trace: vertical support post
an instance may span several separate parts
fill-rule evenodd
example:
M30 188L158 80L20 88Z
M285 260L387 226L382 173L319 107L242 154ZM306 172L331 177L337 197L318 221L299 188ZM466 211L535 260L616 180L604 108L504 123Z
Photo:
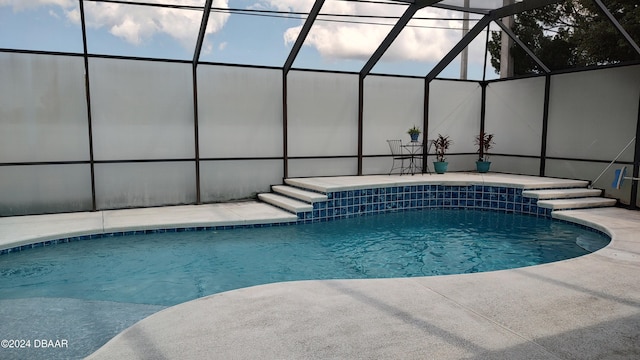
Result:
M194 144L195 148L194 152L195 160L196 192L196 204L201 204L201 192L200 169L199 142L199 118L198 103L197 80L197 63L193 63L192 66L193 97L194 125Z
M283 66L283 74L282 83L283 95L282 99L283 103L282 113L283 123L283 182L288 176L289 171L288 144L288 123L287 98L288 94L287 85L287 76L296 58L322 7L324 3L324 0L315 0L314 4L310 11L296 40Z
M488 25L486 29L485 48L484 55L483 70L482 81L486 81L487 58L488 52L488 45L490 33L490 25Z
M486 105L486 93L488 82L484 81L480 82L481 90L481 102L480 125L480 134L484 134L485 130ZM479 147L479 158L484 158L484 136L480 136L479 139L480 142Z
M421 172L423 173L427 172L428 164L427 159L429 146L428 148L429 134L428 130L429 128L429 112L430 90L430 81L427 79L425 79L423 107L423 149L422 153L423 155L422 168Z
M514 63L513 58L510 51L513 45L513 41L511 37L507 33L503 31L501 34L501 48L500 71L500 78L513 77L514 75ZM502 19L503 24L508 28L512 30L514 23L514 19L513 14ZM515 3L515 0L503 0L503 6L512 5Z
M90 173L92 198L92 211L97 211L96 191L95 180L95 169L93 145L92 115L90 89L89 69L88 58L88 52L86 34L86 27L84 7L84 0L79 0L79 7L81 22L83 45L83 50L84 68L85 72L84 76L87 111L89 150Z
M467 80L468 70L468 47L466 47L461 51L460 74L460 80ZM462 38L468 33L469 29L469 12L464 10L463 14L462 29ZM464 0L463 7L468 10L469 7L469 0Z
M289 169L288 146L288 120L287 99L288 95L287 80L287 69L283 69L282 84L282 101L283 139L283 182L284 184L284 179L288 178Z
M640 177L640 121L640 99L639 97L638 113L636 129L636 133L635 148L634 158L633 173L632 177L636 178ZM638 185L638 181L632 181L631 195L630 202L630 209L635 210L637 209Z
M539 176L545 176L546 170L546 155L548 132L549 106L550 100L550 91L551 77L548 73L545 77L545 88L543 110L542 126L541 143L540 161Z
M204 7L199 31L192 62L193 95L194 105L194 148L196 185L196 204L201 204L201 192L200 169L199 142L199 130L198 126L199 122L198 99L197 84L197 67L205 37L206 37L206 30L209 18L213 0L206 0Z
M363 174L363 117L364 95L364 76L359 74L359 81L358 85L359 89L358 108L358 136L357 143L358 141L357 150L358 154L357 163L357 175L360 176Z

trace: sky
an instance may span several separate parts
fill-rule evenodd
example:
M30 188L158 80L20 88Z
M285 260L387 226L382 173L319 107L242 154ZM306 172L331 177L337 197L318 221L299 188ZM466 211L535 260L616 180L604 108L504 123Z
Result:
M214 0L200 59L202 61L282 67L304 23L304 16L295 13L308 13L315 0ZM131 4L84 1L88 53L100 54L192 60L202 15L201 9L172 9ZM408 5L375 0L384 3L326 0L319 18L315 23L292 67L341 71L359 72ZM73 52L83 52L78 0L0 0L0 48ZM462 37L462 12L433 8L420 9L373 69L372 73L425 76L435 65ZM469 47L469 79L479 80L483 77L485 31ZM147 3L160 3L201 7L206 0L138 0ZM461 62L457 58L440 76L448 78L459 78ZM470 0L471 7L495 8L502 4L502 0ZM251 14L230 13L227 9L253 10ZM353 18L348 15L386 16L392 18ZM486 74L487 79L496 78L495 73L489 64ZM288 14L256 13L257 10L282 11ZM445 0L447 4L462 5L463 0ZM471 14L470 27L474 25L479 16Z

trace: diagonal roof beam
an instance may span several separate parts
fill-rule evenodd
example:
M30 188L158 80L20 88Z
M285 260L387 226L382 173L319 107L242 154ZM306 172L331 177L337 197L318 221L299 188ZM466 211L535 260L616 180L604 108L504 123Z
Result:
M213 0L206 0L205 6L204 6L202 19L195 50L193 60L193 64L196 65L198 63L202 47L204 41L205 35Z
M320 11L324 3L324 0L316 0L301 30L283 67L284 72L286 75L291 68L298 54Z
M636 53L640 55L640 48L637 44L615 18L607 8L602 2L601 0L594 0L594 1L605 15L606 15L609 20L623 36L626 40L634 49Z
M427 81L431 81L447 67L464 48L468 46L475 37L487 26L493 21L505 17L514 15L523 12L559 2L561 0L522 0L524 1L509 5L490 11L489 14L484 16L456 45L448 54L444 56L441 60L429 73L426 77Z
M442 0L417 0L408 7L398 21L387 35L386 37L379 46L363 67L359 73L361 78L365 77L371 70L390 46L418 10L436 3Z
M512 30L505 25L502 21L496 20L495 23L512 39L536 62L540 68L542 68L545 73L549 73L550 69L525 45L517 36Z
M470 31L456 44L452 50L443 57L440 61L431 71L426 77L429 82L435 78L440 72L444 70L457 55L473 41L478 34L483 31L485 27L491 23L492 19L490 15L486 15L478 21Z

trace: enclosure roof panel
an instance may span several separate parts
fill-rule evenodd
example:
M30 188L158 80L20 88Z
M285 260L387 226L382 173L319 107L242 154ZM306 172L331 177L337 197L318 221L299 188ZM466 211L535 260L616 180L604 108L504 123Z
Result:
M0 51L35 51L71 53L105 56L117 56L279 67L358 72L365 76L370 72L400 75L424 76L436 67L441 77L458 77L458 70L466 66L474 79L485 79L487 74L495 76L492 65L486 59L486 43L491 31L501 31L494 22L504 16L558 2L554 0L514 0L515 5L505 5L504 0L28 0L0 0ZM639 58L637 32L626 34L623 27L613 24L608 42L629 43L630 50L622 61L630 61ZM459 43L468 29L472 27L485 16L491 16L491 23L471 41L466 41L465 55L449 54L451 50L460 51ZM610 21L622 21L615 1L597 0L604 8L611 7ZM307 21L313 6L320 9L316 16ZM538 68L543 70L549 65L537 59ZM410 20L402 16L411 12ZM306 22L308 31L301 31Z

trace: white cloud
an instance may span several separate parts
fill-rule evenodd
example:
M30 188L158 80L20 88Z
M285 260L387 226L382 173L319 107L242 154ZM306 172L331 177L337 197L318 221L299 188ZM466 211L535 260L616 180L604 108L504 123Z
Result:
M304 44L316 48L322 57L328 60L345 59L354 59L365 60L370 57L392 28L392 26L371 25L335 22L316 21ZM444 30L433 27L461 29L461 21L449 20L412 20L409 24L423 27L406 27L383 56L384 61L396 61L407 60L431 62L440 60L460 39L462 35L461 30ZM395 5L333 1L324 3L321 13L377 15L401 17L406 7ZM263 0L255 5L283 11L309 12L314 2L311 0ZM413 17L462 18L462 13L433 8L425 8L417 12ZM302 25L287 29L283 36L285 44L292 44L296 39L302 27ZM352 20L369 22L394 24L396 20L370 19L355 19L335 18L339 20ZM503 0L490 0L492 5L498 5Z
M37 8L41 6L50 5L61 6L59 7L67 8L77 6L78 2L73 0L0 0L0 6L11 6L14 11L20 11Z
M87 3L85 6L87 26L97 28L106 27L110 33L125 40L130 43L138 45L150 39L157 34L166 34L177 40L187 49L192 49L196 43L203 12L191 10L183 10L155 7L133 6L124 6L120 4L108 3ZM210 34L219 31L227 21L229 14L217 13L211 13L206 33ZM188 0L176 1L172 3L187 5L201 5L201 1ZM213 7L228 7L228 0L213 0ZM154 2L161 2L161 0L148 0Z
M175 39L187 49L192 50L196 42L202 18L202 12L195 10L182 10L158 7L127 5L113 3L85 2L85 17L88 28L105 28L113 35L135 45L141 44L159 34L165 34ZM80 23L80 17L77 0L0 0L0 6L12 6L15 11L27 10L41 6L57 6L63 9L66 17L74 23ZM206 33L210 34L219 31L225 24L229 17L228 13L214 12L210 16ZM172 0L171 4L198 6L202 6L202 0ZM228 0L214 0L212 7L228 8ZM145 0L151 3L166 3L166 0Z
M60 15L53 10L49 10L48 14L52 17L57 18L55 19L60 19Z

